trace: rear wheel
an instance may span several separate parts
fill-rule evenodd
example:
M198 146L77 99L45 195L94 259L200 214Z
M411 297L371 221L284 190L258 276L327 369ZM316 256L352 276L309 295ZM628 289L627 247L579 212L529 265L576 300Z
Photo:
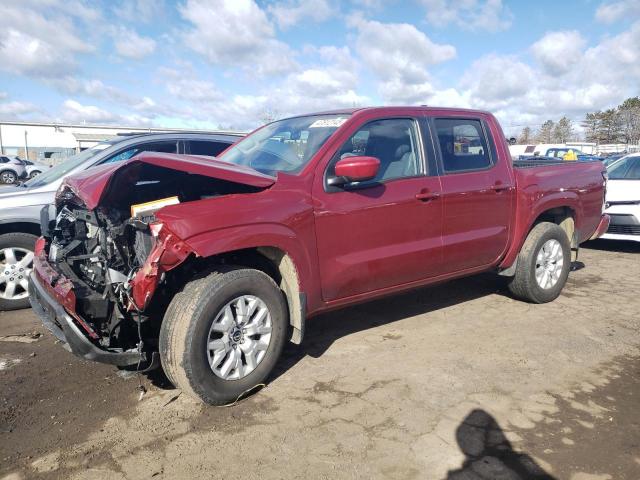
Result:
M28 233L7 233L0 236L0 310L11 310L29 307L28 290L28 279L32 269L36 236Z
M552 301L559 296L569 275L571 260L570 242L564 230L554 223L543 222L536 225L530 232L519 254L516 272L509 285L510 291L518 298L535 303L544 303Z
M282 351L288 325L288 311L283 293L269 276L258 270L239 268L225 268L188 283L173 299L165 315L160 334L160 353L163 367L170 381L190 395L208 404L221 405L234 401L241 395L264 381L275 365Z

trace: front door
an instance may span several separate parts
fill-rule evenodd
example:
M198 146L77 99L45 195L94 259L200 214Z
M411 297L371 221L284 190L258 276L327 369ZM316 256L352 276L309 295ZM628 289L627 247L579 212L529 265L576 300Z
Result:
M359 127L334 155L327 169L324 181L316 181L314 185L315 215L321 283L324 301L331 301L386 288L406 284L436 275L441 271L442 263L441 228L442 224L442 204L439 198L441 188L439 176L428 176L420 129L414 118L393 118L370 121ZM373 156L380 160L380 168L377 177L370 181L339 187L329 186L326 181L333 173L332 167L339 159L355 155Z

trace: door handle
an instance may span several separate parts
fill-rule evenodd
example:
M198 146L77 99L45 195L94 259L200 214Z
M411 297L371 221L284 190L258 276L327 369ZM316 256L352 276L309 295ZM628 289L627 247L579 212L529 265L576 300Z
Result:
M489 188L497 193L504 191L507 191L511 189L511 187L500 183L497 183L493 185Z
M426 202L433 200L434 200L440 197L440 194L436 192L423 192L417 193L415 196L416 199L421 201Z

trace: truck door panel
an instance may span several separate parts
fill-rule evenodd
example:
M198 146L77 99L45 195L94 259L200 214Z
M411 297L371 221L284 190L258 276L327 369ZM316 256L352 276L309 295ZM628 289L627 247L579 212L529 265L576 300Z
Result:
M514 193L514 183L505 159L500 159L481 119L447 118L434 118L432 123L437 140L442 175L441 179L443 192L443 235L444 261L447 271L451 272L488 265L496 261L505 251L508 246Z
M315 215L321 283L324 301L329 301L410 282L437 275L442 270L442 244L441 240L442 208L440 198L440 179L436 176L426 176L423 150L417 121L412 118L375 120L362 125L335 154L327 170L327 175L332 175L332 165L341 157L353 155L366 155L378 157L381 163L378 177L364 185L330 189L316 181L314 194L317 204Z

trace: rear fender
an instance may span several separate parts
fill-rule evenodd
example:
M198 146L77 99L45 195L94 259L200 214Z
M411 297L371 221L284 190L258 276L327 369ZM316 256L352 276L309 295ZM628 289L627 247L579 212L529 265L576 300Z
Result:
M526 239L528 234L535 224L538 218L545 213L556 208L569 208L575 213L574 226L576 233L579 229L579 221L582 216L582 211L577 193L570 191L556 192L545 196L532 209L525 205L518 205L517 214L517 218L521 219L524 212L528 211L531 213L523 219L517 221L515 237L511 247L505 256L499 267L501 269L507 269L513 265ZM570 239L573 245L574 241Z

